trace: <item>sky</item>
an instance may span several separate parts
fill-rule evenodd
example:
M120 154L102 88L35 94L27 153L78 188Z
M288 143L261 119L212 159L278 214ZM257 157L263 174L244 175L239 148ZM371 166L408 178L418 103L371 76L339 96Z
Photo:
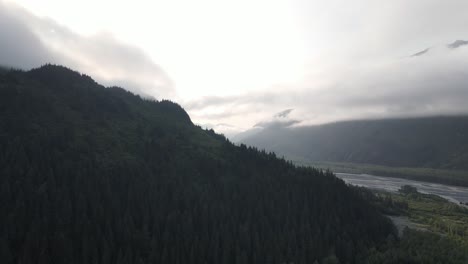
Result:
M238 0L234 1L212 0L131 1L83 0L78 1L48 0L0 0L0 64L27 69L50 63L61 64L89 75L105 85L118 85L133 92L158 99L171 99L182 105L188 112L194 122L230 136L249 129L280 123L286 126L306 125L353 119L419 116L468 113L468 0L400 0L386 1L364 0Z

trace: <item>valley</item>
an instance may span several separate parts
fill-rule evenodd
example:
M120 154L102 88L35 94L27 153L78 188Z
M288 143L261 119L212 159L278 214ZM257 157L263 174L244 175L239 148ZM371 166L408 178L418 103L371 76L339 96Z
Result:
M360 186L375 190L381 190L396 193L402 186L409 185L415 187L420 193L436 195L444 198L451 202L458 204L462 203L464 204L468 203L468 188L466 187L454 186L434 183L410 180L401 178L386 177L364 174L336 173L337 177L344 180L346 183L357 186Z

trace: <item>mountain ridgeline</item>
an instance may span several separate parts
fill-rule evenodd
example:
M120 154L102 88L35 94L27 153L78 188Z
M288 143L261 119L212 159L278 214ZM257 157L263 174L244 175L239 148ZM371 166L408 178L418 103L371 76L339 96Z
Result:
M436 117L350 121L314 126L289 128L279 127L266 128L241 140L242 142L262 149L266 149L295 160L356 163L400 167L412 167L457 170L468 170L468 116L442 116Z
M330 173L310 168L298 167L272 154L243 145L235 146L222 136L194 125L185 111L174 102L147 100L119 88L105 88L86 76L60 66L47 65L30 71L9 70L0 74L0 263L119 263L228 264L243 263L361 263L364 252L394 234L394 226L354 190Z

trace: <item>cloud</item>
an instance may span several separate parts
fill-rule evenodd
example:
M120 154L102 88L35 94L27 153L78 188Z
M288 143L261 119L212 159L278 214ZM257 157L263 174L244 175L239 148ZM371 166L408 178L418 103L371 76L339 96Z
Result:
M376 1L358 0L351 3L343 0L317 1L298 0L293 3L298 5L294 15L297 23L285 29L296 29L304 33L303 43L308 49L304 57L304 67L288 60L278 60L275 53L288 57L288 53L282 48L260 57L268 63L259 65L283 65L278 67L254 69L250 60L240 56L238 61L229 56L216 56L216 72L194 59L189 66L200 64L199 68L175 81L191 83L194 78L199 90L192 93L199 97L192 101L179 101L189 112L195 122L230 131L246 129L255 126L294 126L360 118L376 118L468 113L468 52L466 40L461 40L466 33L468 1L452 0L397 0L389 2L385 9ZM40 18L10 4L0 4L0 63L25 68L36 67L46 62L62 64L91 75L107 85L118 85L138 93L158 97L173 97L175 90L172 82L163 69L152 61L142 50L121 41L109 34L101 33L90 36L81 36L49 19ZM173 54L187 59L186 46L191 52L205 56L211 50L203 46L208 38L197 35L199 46L189 42L178 42ZM216 55L228 53L230 42L210 43ZM274 78L283 76L279 69L291 69L295 72L300 68L297 78ZM253 87L257 85L250 76L271 80L272 85ZM239 40L245 45L246 51L250 49L248 37L239 34ZM207 87L220 87L216 89L203 90L204 81ZM271 117L281 109L287 109L275 117ZM410 60L407 55L419 50ZM237 79L250 81L236 82ZM229 38L230 31L224 33ZM267 25L261 29L269 30Z
M427 48L425 49L410 56L410 57L414 57L421 56L427 53L430 49L431 48Z
M36 17L27 11L15 5L0 1L0 64L21 68L28 69L48 63L61 64L92 76L100 82L106 85L117 85L136 93L157 98L175 97L175 91L171 80L160 66L156 64L140 49L134 46L123 43L108 33L101 33L91 36L82 36L74 32L50 19Z
M195 111L195 112L209 108L224 107L232 107L239 111L239 107L250 105L258 105L260 104L264 106L270 105L274 105L283 101L288 98L288 91L267 91L263 92L261 91L259 92L251 92L237 95L227 96L210 96L202 97L198 99L183 102L184 107L189 110ZM239 114L243 114L243 112L239 112Z
M33 32L29 29L27 24L16 17L17 11L11 7L7 7L4 3L0 1L0 64L6 66L17 68L29 68L36 67L49 61L53 56Z
M321 77L330 79L322 85L314 85L314 80L305 80L301 83L276 89L270 89L266 91L233 96L219 97L206 97L199 101L187 104L194 113L199 113L201 118L206 117L211 119L213 112L203 112L209 109L216 109L216 120L234 124L244 120L248 117L258 122L251 123L253 127L283 127L314 124L343 120L373 118L408 117L439 115L468 114L468 59L468 49L451 50L444 47L434 48L430 52L413 60L403 59L395 59L368 65L355 64L353 68L337 69L328 76ZM287 109L275 115L271 120L271 115L281 108Z
M245 129L240 128L229 124L223 123L213 124L207 123L205 124L200 124L201 127L205 129L212 129L218 132L219 133L224 134L226 137L231 138L236 135L244 131Z
M275 117L280 118L287 118L288 116L294 109L288 109L284 110L276 114Z
M462 40L457 40L452 43L447 45L448 48L452 49L456 49L462 46L468 45L468 41Z
M457 40L450 44L447 44L446 47L453 50L459 48L463 46L468 45L468 41L461 40ZM408 57L417 57L428 54L428 52L432 50L434 48L427 48L410 56Z
M300 123L301 121L288 117L293 110L294 109L286 109L274 115L272 119L262 121L254 125L254 129L255 127L262 128L273 128L271 129L287 128Z
M300 123L300 121L296 120L275 120L271 121L263 121L258 123L253 127L268 128L274 128L276 129L281 128L285 128L290 127L296 124Z

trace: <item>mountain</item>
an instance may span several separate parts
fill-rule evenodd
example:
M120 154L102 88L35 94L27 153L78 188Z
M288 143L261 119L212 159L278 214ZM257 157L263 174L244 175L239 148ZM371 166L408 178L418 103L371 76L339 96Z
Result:
M444 170L468 170L468 116L441 116L437 117L373 120L366 120L339 122L322 125L299 127L272 127L261 130L249 137L245 138L240 142L273 152L293 160L311 162L331 162L365 164L369 164L393 167L420 168L430 168Z
M232 136L231 139L234 142L241 142L247 138L249 138L253 136L262 131L262 128L256 127L253 128L239 133L238 133Z
M117 87L105 88L89 77L60 66L48 65L29 71L14 70L0 73L0 263L233 263L338 263L362 263L361 258L368 247L374 247L394 233L394 227L355 189L350 188L330 172L296 166L272 154L243 145L235 146L222 136L194 125L185 111L177 103L145 99Z

